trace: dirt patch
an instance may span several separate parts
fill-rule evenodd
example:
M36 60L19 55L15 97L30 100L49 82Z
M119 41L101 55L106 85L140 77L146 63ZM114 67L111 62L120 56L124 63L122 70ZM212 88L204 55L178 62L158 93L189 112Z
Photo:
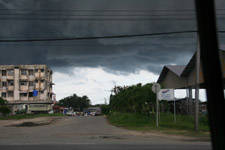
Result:
M120 136L108 135L98 135L96 136L91 136L88 138L93 139L98 139L111 140L122 140L127 138L125 138Z
M31 127L42 126L52 124L56 122L58 120L62 118L58 117L42 117L40 118L31 119L27 119L16 121L10 121L8 122L3 126L8 127Z
M50 124L50 122L46 123L48 122L44 123L40 123L30 122L24 122L20 124L11 125L11 127L28 127L41 126Z
M99 136L99 138L104 139L124 139L124 138L117 136Z

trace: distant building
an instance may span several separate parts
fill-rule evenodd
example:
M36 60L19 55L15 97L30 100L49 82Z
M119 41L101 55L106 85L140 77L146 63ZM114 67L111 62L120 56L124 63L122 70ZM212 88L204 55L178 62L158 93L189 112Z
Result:
M178 114L194 114L195 112L195 107L194 103L195 99L191 99L191 100L187 97L185 98L177 99L175 100L176 112ZM199 100L199 112L202 113L207 113L207 102L203 102ZM174 111L174 101L168 101L169 107L169 111L173 113Z
M101 115L102 111L101 113L101 108L99 107L88 107L90 108L84 109L84 112L95 112L97 116L98 115Z
M52 87L53 83L52 82L52 70L45 65L0 65L0 97L8 101L8 102L11 107L13 112L24 109L29 113L36 112L46 112L52 109L52 94L53 96Z

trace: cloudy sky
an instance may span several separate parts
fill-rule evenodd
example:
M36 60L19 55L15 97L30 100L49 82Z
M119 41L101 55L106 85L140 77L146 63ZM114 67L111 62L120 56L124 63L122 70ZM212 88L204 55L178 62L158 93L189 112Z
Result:
M55 92L57 95L57 99L76 93L79 95L86 95L91 99L93 104L102 103L109 97L109 90L115 85L130 85L138 83L147 83L156 81L161 70L164 65L174 64L185 65L190 59L197 47L197 40L196 33L186 33L182 34L162 35L140 37L111 39L83 40L48 42L31 42L9 43L0 43L0 64L48 64L54 71ZM122 0L48 0L0 0L0 39L35 39L58 38L85 37L124 35L142 34L196 30L196 25L194 9L194 1L190 0ZM224 30L225 1L221 0L216 1L218 20L218 30ZM220 33L220 48L225 47L223 35ZM185 96L185 91L178 91L175 96L180 97ZM204 99L204 92L201 92L201 98Z

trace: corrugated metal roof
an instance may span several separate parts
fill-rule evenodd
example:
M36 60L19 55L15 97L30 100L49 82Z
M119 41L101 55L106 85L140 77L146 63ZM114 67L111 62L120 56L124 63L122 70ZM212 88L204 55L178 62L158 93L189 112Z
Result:
M157 82L160 83L165 77L168 71L172 71L174 73L178 76L180 77L184 77L188 76L188 75L195 66L195 60L196 52L195 52L190 60L187 65L168 65L164 66L164 67L161 73L160 74L160 75ZM220 48L220 52L223 53L225 53L225 50L221 50Z
M186 76L192 71L195 66L196 62L196 52L195 52L189 62L186 66L182 73L181 72L181 76L185 77ZM225 53L225 50L220 49L219 52L221 53Z
M180 76L185 68L187 66L183 65L166 65L168 66L164 66L162 72L161 72L159 77L157 83L159 83L163 80L166 75L168 71L170 71L174 73L178 76L180 77Z
M176 75L180 76L185 68L187 66L185 65L166 65L168 66L164 66L166 67L171 71L175 73Z

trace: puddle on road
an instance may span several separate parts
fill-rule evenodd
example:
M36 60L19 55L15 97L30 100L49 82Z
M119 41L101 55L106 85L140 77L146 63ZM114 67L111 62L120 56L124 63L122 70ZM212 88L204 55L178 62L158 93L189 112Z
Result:
M94 139L98 139L96 138L101 139L113 139L120 140L125 139L125 138L118 136L104 135L100 136L93 136L90 138Z
M6 126L9 127L30 127L41 126L50 124L50 122L48 122L42 123L44 122L40 123L28 122L23 122L23 123L11 125Z

